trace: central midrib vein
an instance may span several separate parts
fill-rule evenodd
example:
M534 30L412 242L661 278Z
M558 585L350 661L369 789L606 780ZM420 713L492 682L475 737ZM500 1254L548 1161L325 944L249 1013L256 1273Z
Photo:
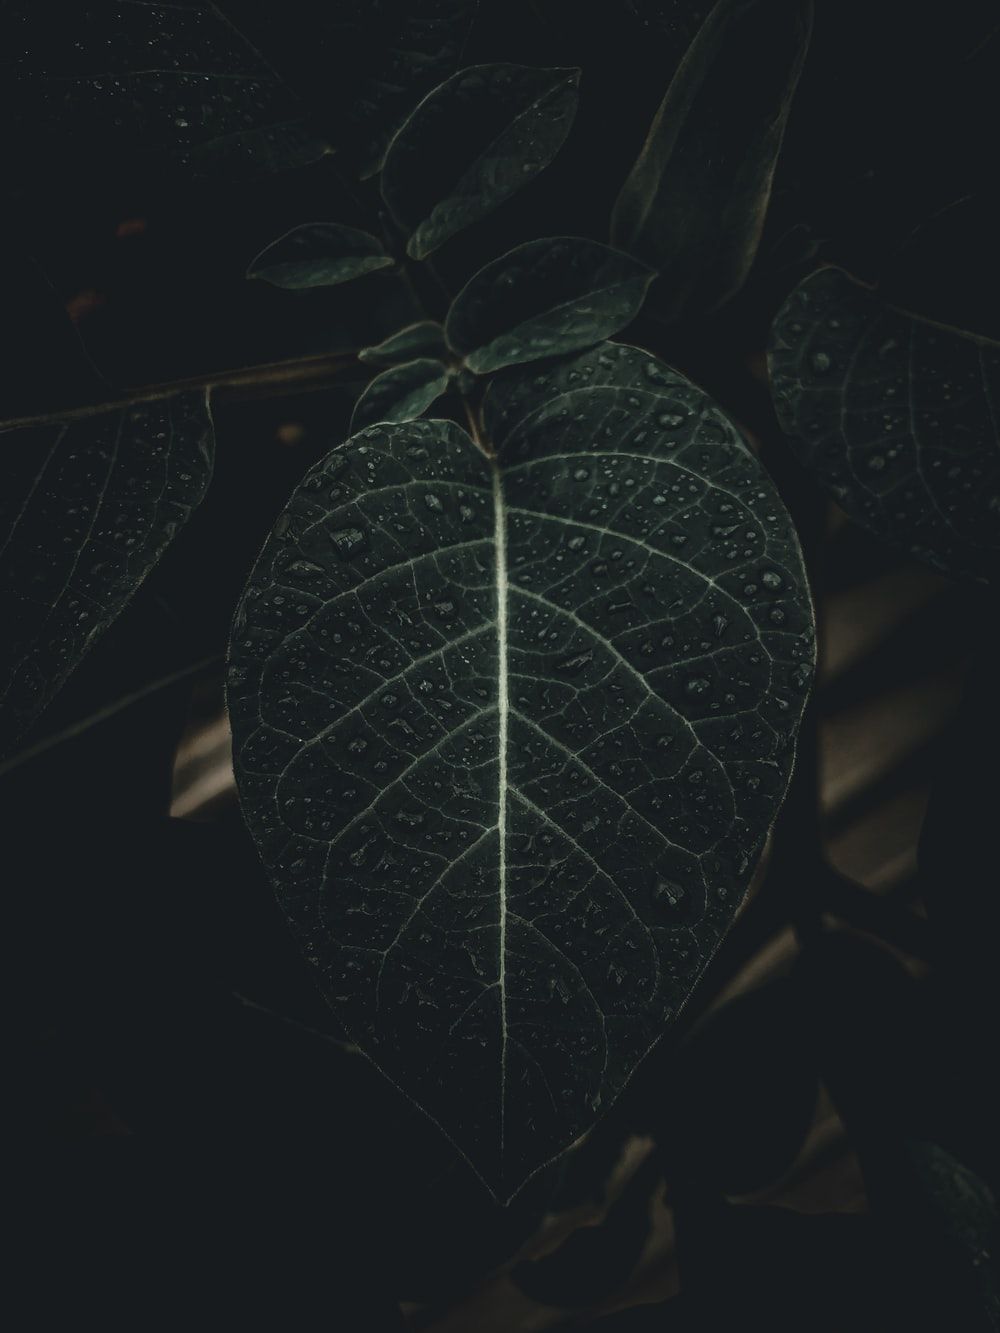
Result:
M499 896L499 954L498 981L500 1000L501 1038L500 1133L500 1155L503 1160L508 1036L505 976L507 908L506 873L507 766L509 714L507 643L508 587L506 539L506 517L500 468L495 459L492 464L495 532L495 579L497 606L498 664L498 811L497 815Z

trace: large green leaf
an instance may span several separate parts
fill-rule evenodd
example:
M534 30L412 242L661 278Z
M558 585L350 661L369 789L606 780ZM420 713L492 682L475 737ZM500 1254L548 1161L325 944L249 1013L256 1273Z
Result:
M377 422L406 422L421 416L447 389L450 376L449 368L439 361L431 358L418 358L385 370L371 381L355 405L351 422L352 432Z
M508 365L549 357L592 345L625 327L638 313L654 272L630 256L583 237L552 237L525 243L479 270L456 296L446 319L445 334L451 348L464 356L469 369L484 374Z
M826 268L811 275L793 292L775 320L768 355L777 414L799 457L852 517L884 540L946 573L984 579L997 576L1000 554L1000 345L913 317L888 305L838 269Z
M336 285L371 272L393 266L393 261L376 237L364 231L334 223L302 224L289 231L258 254L247 270L247 277L262 279L276 286L293 289Z
M214 448L211 423L205 392L194 392L51 425L13 429L0 433L3 485L0 491L0 618L5 626L0 657L0 753L11 745L55 695L97 637L113 622L205 493L211 476Z
M374 426L355 435L312 468L278 520L237 611L230 651L228 695L242 808L290 923L346 1029L382 1070L442 1126L499 1198L508 1199L531 1173L577 1138L615 1099L638 1062L678 1012L736 912L785 788L813 657L812 614L795 534L774 489L733 426L693 385L635 348L606 345L541 375L513 376L497 389L489 457L451 421Z
M408 254L417 259L426 257L457 232L486 216L545 169L566 139L576 111L579 70L537 69L511 64L489 64L460 70L421 101L390 143L382 171L382 195L394 218L409 231Z
M3 6L0 30L7 67L4 76L15 173L52 172L53 160L64 165L135 158L172 164L184 173L202 177L249 177L314 161L326 151L326 143L309 122L304 109L259 54L212 4L198 0L164 5L93 0L84 5L53 4L51 0L16 0Z
M731 297L744 283L760 242L776 164L792 102L806 54L812 23L812 0L720 0L704 23L670 83L639 156L615 204L611 229L612 243L650 262L662 275L655 291L657 308L667 318L707 312Z

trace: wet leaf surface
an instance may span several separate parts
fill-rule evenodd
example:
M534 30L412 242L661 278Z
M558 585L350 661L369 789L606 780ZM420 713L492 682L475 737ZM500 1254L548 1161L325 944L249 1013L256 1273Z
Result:
M141 4L131 0L97 0L84 6L19 1L4 6L0 29L6 63L5 88L16 174L52 170L54 163L78 170L82 163L126 159L167 165L189 177L244 179L315 161L326 151L325 142L308 120L306 112L265 61L212 3Z
M378 422L408 422L421 416L447 389L450 377L448 367L439 361L429 358L419 358L387 369L373 379L358 400L352 417L351 428L353 432Z
M553 394L544 376L517 396L526 413L494 439L500 459L489 461L452 422L369 427L318 463L290 500L256 566L234 622L228 688L242 808L302 949L353 1040L440 1125L501 1200L590 1126L681 1006L736 911L786 783L812 661L812 623L797 544L774 490L735 430L698 390L637 349L608 346L580 357L611 383ZM642 388L612 387L634 376Z
M424 258L457 233L490 213L545 169L567 137L576 111L579 70L533 68L504 63L476 66L458 72L425 98L409 117L390 144L381 175L382 196L394 218L410 233L407 249L412 258Z
M446 319L445 332L450 347L464 355L467 366L477 373L487 373L511 365L561 354L597 343L631 323L639 310L654 272L629 256L594 241L576 237L551 237L525 243L479 270L456 296Z
M50 425L13 429L0 433L4 481L0 510L0 609L5 626L0 672L0 750L7 750L53 697L97 637L114 620L202 498L211 476L214 444L205 393L197 392Z
M385 252L380 241L367 232L333 223L314 223L294 228L258 254L247 270L247 277L261 279L279 287L294 289L336 285L365 274L392 266L393 260Z
M1000 568L1000 345L929 323L888 306L837 268L812 273L790 296L773 325L769 353L770 374L778 417L800 460L853 518L883 540L945 573L981 579L994 578Z

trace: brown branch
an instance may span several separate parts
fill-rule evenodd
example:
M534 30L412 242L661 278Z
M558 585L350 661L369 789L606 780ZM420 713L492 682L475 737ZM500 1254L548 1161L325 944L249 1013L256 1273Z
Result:
M358 367L354 351L319 355L294 360L277 362L153 385L139 386L116 399L45 413L16 417L0 421L0 431L24 427L41 426L90 417L138 403L162 400L182 392L203 389L209 391L215 406L294 391L303 392L327 388L347 371Z

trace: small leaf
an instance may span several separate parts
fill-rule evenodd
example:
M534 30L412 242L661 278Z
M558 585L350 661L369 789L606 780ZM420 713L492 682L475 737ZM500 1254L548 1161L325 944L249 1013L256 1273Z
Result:
M678 1012L735 914L785 789L813 658L812 612L794 530L773 487L735 429L700 391L637 349L606 347L580 356L558 390L530 371L519 395L524 412L485 457L456 423L440 420L368 427L334 450L303 478L260 556L236 615L229 656L228 697L242 810L290 923L349 1036L442 1127L501 1200L576 1139L613 1103L639 1061ZM624 363L614 386L588 385L587 368Z
M296 289L337 285L368 273L393 266L393 260L384 251L380 241L368 232L334 223L312 223L296 227L260 252L248 268L246 277L262 279L278 287Z
M205 393L193 392L52 425L12 429L0 435L4 481L0 503L0 616L5 628L0 654L0 753L9 747L57 693L96 638L113 622L205 493L211 475L214 445Z
M727 301L744 283L759 245L776 165L792 101L805 58L812 25L812 0L720 0L704 23L678 69L657 112L639 156L616 201L610 229L613 243L653 264L661 274L653 295L658 312L670 320L685 312L706 313Z
M436 360L429 358L419 358L385 370L371 381L355 405L350 428L352 433L378 422L402 423L416 419L439 397L446 391L450 377L448 367Z
M411 232L407 249L412 258L423 259L464 228L486 216L549 165L568 135L577 108L578 69L536 69L513 64L488 64L461 70L429 94L416 108L390 143L382 171L382 196L397 222Z
M569 352L598 342L629 324L640 309L653 272L638 260L594 241L573 237L555 237L529 242L515 248L474 275L456 297L447 316L445 331L449 345L464 356L468 367L478 373L486 373L505 366Z
M434 321L420 321L398 331L376 345L363 348L358 353L359 359L367 364L392 365L421 356L443 357L448 354L442 326Z
M85 5L53 5L16 0L2 7L0 34L9 63L5 72L14 125L9 140L17 174L52 173L54 161L59 167L126 160L176 167L183 175L206 178L246 179L315 161L327 151L326 143L310 123L305 110L259 54L213 4L121 4L111 0L91 0Z
M946 573L984 580L996 577L1000 563L1000 440L997 435L1000 400L1000 344L930 323L890 307L838 269L825 268L806 278L788 299L774 322L769 349L770 374L778 417L801 462L824 484L850 516L883 540Z

